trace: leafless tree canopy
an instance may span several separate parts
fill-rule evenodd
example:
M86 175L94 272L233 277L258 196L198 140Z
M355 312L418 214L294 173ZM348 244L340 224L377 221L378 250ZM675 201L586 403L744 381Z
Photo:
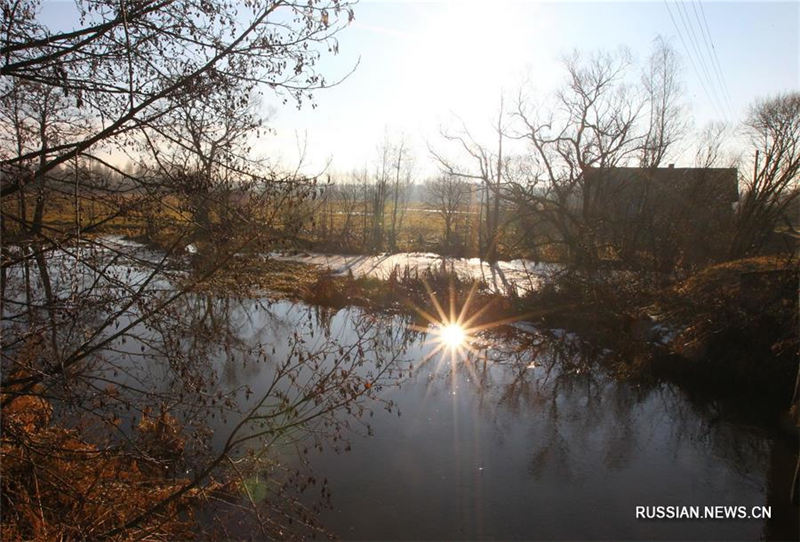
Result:
M798 176L800 169L800 93L791 93L760 101L753 106L745 125L745 129L751 143L752 154L752 173L743 171L744 188L738 214L738 232L732 249L734 255L746 255L757 253L778 227L793 226L786 214L799 195Z
M249 449L265 449L309 423L316 423L315 435L334 434L348 423L335 416L341 410L357 416L380 386L394 354L371 357L386 336L369 318L356 318L352 342L339 341L323 328L307 329L295 322L295 332L254 342L241 339L241 324L264 307L233 307L233 293L214 281L242 253L266 249L295 227L282 211L296 207L319 192L316 181L252 158L251 144L265 128L258 102L277 99L298 105L313 101L313 92L329 85L315 67L321 55L337 52L336 33L354 17L347 2L231 2L224 0L78 1L79 20L72 31L53 30L40 22L38 1L4 0L0 47L0 178L2 194L2 379L4 479L3 510L28 498L40 511L33 520L19 507L12 518L4 512L4 535L32 538L45 535L84 539L189 536L185 524L194 498L223 491L225 477L248 476L272 460L266 451L246 465L239 460ZM264 537L289 536L288 523L309 524L299 502L283 491L284 501L259 522ZM217 371L222 363L228 369L258 365L270 381L257 389L225 389ZM221 414L234 420L223 442L214 445L206 421ZM95 234L116 227L141 236L148 248ZM83 496L68 514L54 503L75 492ZM326 334L314 349L304 343L304 332ZM125 479L150 493L125 490ZM185 477L168 473L179 466Z
M452 174L444 174L430 181L427 187L434 208L444 221L444 244L447 249L455 248L458 240L454 238L455 228L459 215L468 211L472 189L472 184Z

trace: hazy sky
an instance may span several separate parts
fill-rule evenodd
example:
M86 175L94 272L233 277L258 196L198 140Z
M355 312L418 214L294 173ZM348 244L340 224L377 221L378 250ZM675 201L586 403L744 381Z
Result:
M575 49L588 52L628 46L635 60L644 63L657 34L668 39L682 57L686 102L697 127L711 120L740 121L753 99L800 88L798 35L800 24L799 2L682 2L647 1L633 2L562 2L364 1L357 5L355 23L340 34L340 56L322 63L330 76L343 73L360 58L356 72L340 86L317 94L318 109L311 111L278 110L274 124L280 137L275 142L288 157L296 146L295 133L306 136L309 160L317 165L330 158L333 171L346 171L374 160L377 146L386 134L404 133L415 144L419 173L432 171L425 143L439 144L439 126L451 126L461 117L473 132L488 131L498 106L501 91L512 98L523 85L528 93L546 93L564 81L559 59ZM710 53L716 51L721 77L712 69ZM712 83L706 82L700 56L710 73Z
M388 1L362 0L355 8L355 21L339 35L340 55L324 58L318 66L330 81L349 72L358 63L356 71L339 86L316 93L317 109L277 106L271 123L277 133L256 145L265 155L280 156L289 166L296 161L298 140L305 140L308 170L318 169L330 160L330 171L344 172L373 163L384 134L405 134L415 152L420 175L434 171L425 145L440 145L439 127L456 125L461 118L478 137L487 136L502 92L510 99L523 87L528 95L544 95L564 81L559 59L574 50L588 52L628 47L637 63L644 64L657 34L667 38L682 57L686 102L697 128L712 120L741 121L753 99L800 88L800 2L630 1L626 2L450 1ZM46 17L62 17L71 3L55 0L45 0ZM712 65L713 51L718 61L719 74Z

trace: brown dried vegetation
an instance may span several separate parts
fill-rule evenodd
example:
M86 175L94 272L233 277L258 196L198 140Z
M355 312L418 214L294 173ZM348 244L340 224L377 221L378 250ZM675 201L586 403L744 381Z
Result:
M66 429L53 422L51 405L47 400L34 394L16 396L6 403L9 394L4 394L2 413L2 503L3 511L2 540L83 540L95 538L146 511L154 501L165 499L188 481L170 477L159 459L182 454L183 444L177 422L165 412L155 418L143 416L137 427L138 437L148 454L134 457L119 449L98 446L81 439L75 430ZM205 497L207 490L195 489L169 504L161 511L150 515L136 527L112 538L116 540L146 539L151 540L191 539L194 527L194 505Z

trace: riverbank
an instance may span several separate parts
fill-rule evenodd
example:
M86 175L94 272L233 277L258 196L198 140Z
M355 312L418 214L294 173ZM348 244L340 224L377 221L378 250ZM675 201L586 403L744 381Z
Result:
M565 329L612 353L609 369L620 377L642 381L665 379L679 383L684 388L735 402L743 398L773 419L791 405L797 371L797 265L790 261L767 257L746 259L710 266L671 284L660 278L622 271L604 271L588 276L556 266L519 260L490 264L470 259L448 258L429 253L404 253L373 256L326 255L306 252L236 253L208 280L195 280L209 260L201 254L186 249L177 255L188 269L182 284L194 292L222 293L242 297L265 295L339 309L349 306L414 315L421 327L431 323L423 314L437 316L433 301L460 311L469 297L470 311L481 311L473 324L484 325L516 321L528 322L539 329Z
M528 321L542 329L565 329L614 352L611 370L619 376L640 381L666 379L704 397L715 397L731 404L745 400L760 422L782 426L784 433L795 434L796 412L787 414L793 395L797 370L797 266L777 258L751 258L708 267L671 286L659 287L628 274L607 275L595 284L588 284L585 277L568 273L554 274L524 296L502 295L480 281L447 271L447 266L429 268L422 273L396 270L383 280L338 272L326 273L324 266L314 266L316 278L302 273L303 280L293 283L292 292L307 302L339 308L348 305L415 312L421 307L431 307L431 294L441 301L453 293L458 308L473 289L473 307L485 307L480 323L515 320Z
M485 264L418 253L377 256L343 256L308 253L271 254L267 257L241 256L216 279L214 288L226 284L226 292L245 287L332 308L354 306L419 315L434 312L433 300L460 310L469 297L472 310L482 308L477 323L526 321L542 329L565 329L614 352L614 371L623 377L638 379L668 379L722 396L743 396L772 410L784 411L791 402L797 370L797 265L777 258L754 258L713 265L671 285L625 272L596 274L590 278L552 266L520 261L498 263L491 267L503 270L505 289L497 288L496 274L487 281ZM519 289L516 280L525 282L525 288Z

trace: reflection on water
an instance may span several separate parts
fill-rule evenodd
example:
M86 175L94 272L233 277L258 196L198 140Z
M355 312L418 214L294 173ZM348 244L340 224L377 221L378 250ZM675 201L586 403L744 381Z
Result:
M504 294L512 291L519 295L538 289L546 278L561 271L562 267L557 264L520 259L509 261L499 261L491 264L478 258L464 258L446 257L433 253L406 253L380 254L375 256L359 255L344 255L302 252L293 254L281 253L273 253L268 256L274 259L298 262L322 266L330 270L335 275L387 279L393 271L399 274L407 273L411 276L419 275L428 270L442 269L456 274L463 279L481 281L489 290Z
M401 419L382 415L375 420L375 438L355 440L352 453L341 455L324 453L312 459L315 469L329 478L334 508L322 518L345 538L400 538L404 539L457 538L544 539L633 538L759 538L764 526L760 521L637 521L634 516L635 505L673 504L680 505L756 505L765 503L765 478L770 445L764 434L723 423L711 424L675 390L666 384L646 391L581 369L564 370L557 362L559 345L551 346L537 356L541 364L531 369L528 356L492 352L502 363L489 363L477 380L461 365L437 373L423 370L390 394L403 414Z
M243 474L254 501L268 496L262 480L310 466L331 506L321 512L322 524L343 538L440 539L444 538L565 539L757 539L766 531L760 520L646 521L634 517L636 505L773 505L774 513L791 514L773 481L790 477L775 457L792 454L763 429L729 422L702 409L671 384L642 387L610 378L596 367L602 352L570 335L541 333L527 326L479 336L465 356L436 356L425 362L437 344L404 316L372 316L357 308L335 311L283 301L191 294L176 300L165 312L120 334L80 373L52 385L68 387L73 400L64 411L82 417L96 400L106 402L88 413L124 429L134 425L147 405L168 410L187 424L187 476L225 446L233 430L254 434L266 426L268 438L244 441L233 450L236 457L268 455L269 462ZM131 266L117 266L113 260L104 264L105 296L91 304L98 320L114 314L104 334L127 328L148 306L132 305L119 313L129 291L144 281ZM367 389L374 399L354 402L285 431L269 431L295 417L337 406L336 398ZM75 323L65 318L53 340L53 352L65 351L84 340L90 322ZM74 283L73 261L52 262L48 277L54 291L79 291L86 286ZM173 292L168 281L152 281L148 301L154 303ZM25 321L7 318L3 325L7 336L25 331ZM311 507L319 499L298 491L307 485L294 479L298 503ZM233 523L226 528L234 538L253 535L251 522L239 529ZM259 421L237 429L243 415L256 408ZM102 387L114 383L121 391L111 395Z
M409 329L409 322L398 316L383 320L380 333L386 352L398 350L416 370L396 380L398 387L387 388L381 396L397 407L389 412L376 408L367 418L370 428L348 432L348 453L324 445L307 456L315 476L327 479L332 508L322 513L322 523L343 538L379 539L484 538L518 539L545 538L759 539L766 526L759 520L675 521L642 521L633 517L636 505L763 505L767 498L767 474L773 440L762 430L716 420L696 408L678 389L666 384L648 388L620 382L589 368L590 359L603 354L573 337L521 334L483 337L486 349L454 363L446 356L421 364L436 344ZM311 335L333 336L346 345L351 324L359 319L361 310L349 309L334 312L284 302L272 304L265 318L248 309L250 322L236 327L244 341L281 335L307 321ZM224 373L227 385L258 385L258 374Z

